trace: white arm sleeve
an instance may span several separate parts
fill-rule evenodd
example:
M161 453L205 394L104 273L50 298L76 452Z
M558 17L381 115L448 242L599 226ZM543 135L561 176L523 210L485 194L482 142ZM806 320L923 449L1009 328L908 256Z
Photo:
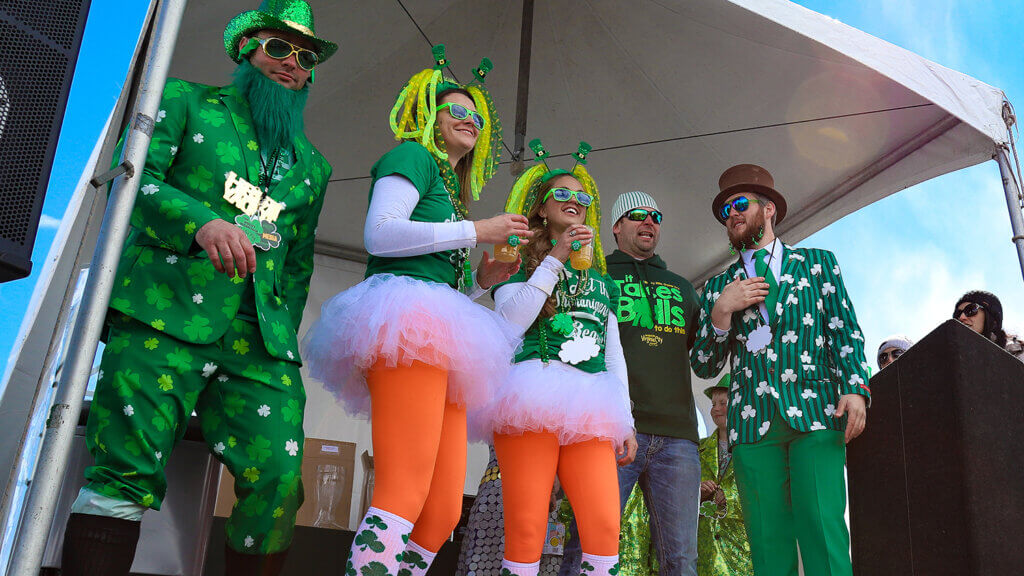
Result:
M622 384L623 388L623 395L626 399L628 404L627 407L632 413L632 403L629 399L629 392L627 366L624 356L624 351L620 339L618 328L618 322L614 314L609 314L608 320L606 341L605 358L607 370L616 376Z
M474 224L468 220L446 223L416 222L409 219L421 196L411 181L401 175L390 175L379 179L374 185L364 230L364 244L367 251L375 256L392 257L406 257L462 248L470 248L476 246L476 233Z
M558 280L558 273L564 265L554 257L548 256L541 262L527 281L505 284L498 288L495 292L495 311L508 321L520 326L523 334L533 324L547 299L551 294Z
M487 294L488 290L480 286L477 279L477 272L475 269L472 274L472 290L467 296L472 300L476 300L485 294Z

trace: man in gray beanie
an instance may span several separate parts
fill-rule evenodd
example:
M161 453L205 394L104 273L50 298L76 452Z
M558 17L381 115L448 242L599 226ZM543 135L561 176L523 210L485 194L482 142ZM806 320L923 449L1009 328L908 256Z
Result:
M879 347L877 361L880 371L893 362L912 347L913 341L903 335L894 335L887 338Z
M700 472L697 419L690 379L689 349L695 338L699 301L691 282L669 271L665 263L656 253L663 217L654 198L641 190L621 194L608 214L614 221L613 231L618 249L606 257L608 274L619 286L621 293L617 311L620 338L626 359L638 447L634 462L619 468L620 504L624 507L635 485L639 483L650 517L652 543L657 551L661 576L696 576L698 507L700 498ZM580 549L574 523L565 549L560 575L579 575Z

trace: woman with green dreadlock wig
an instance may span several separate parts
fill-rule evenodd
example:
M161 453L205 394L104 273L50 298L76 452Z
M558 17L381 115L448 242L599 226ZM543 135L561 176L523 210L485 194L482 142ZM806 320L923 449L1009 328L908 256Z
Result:
M556 474L576 513L583 552L582 575L612 576L618 573L619 509L616 458L625 465L633 459L635 445L625 362L615 312L620 294L616 284L607 274L600 241L600 208L598 188L584 166L590 146L581 142L573 169L550 169L545 160L548 155L537 139L530 143L540 163L525 172L513 186L505 210L528 216L534 240L523 250L524 268L494 291L495 311L518 326L525 338L509 376L498 387L491 405L482 413L491 431L501 474L504 505L505 543L502 575L537 576L548 514L548 502ZM593 245L593 266L585 267L571 254L588 248L587 242Z
M467 411L488 402L494 384L503 380L520 339L515 326L471 300L519 270L519 262L499 263L485 253L475 276L469 267L469 249L479 244L501 244L515 234L526 244L531 235L525 217L514 214L470 222L467 206L496 170L501 135L500 124L483 81L492 64L485 58L467 86L443 78L441 70L448 66L443 45L434 47L435 66L413 76L400 93L390 115L390 126L400 144L382 156L371 170L372 182L363 239L369 255L365 281L329 299L305 340L304 357L312 377L322 380L352 414L371 414L375 465L375 488L370 507L357 531L345 574L422 576L460 519L466 467Z

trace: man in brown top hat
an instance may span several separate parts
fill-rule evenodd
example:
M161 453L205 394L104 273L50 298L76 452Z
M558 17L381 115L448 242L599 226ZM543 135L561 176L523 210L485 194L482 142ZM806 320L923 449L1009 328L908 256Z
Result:
M755 573L759 576L795 576L798 572L797 540L805 573L817 576L850 576L849 535L845 522L845 445L864 429L869 388L863 338L834 255L826 250L790 247L775 236L775 226L785 218L787 205L768 171L758 165L741 164L724 171L719 182L720 191L712 203L713 214L726 228L732 250L741 256L725 271L707 282L703 291L696 341L691 350L691 364L698 377L709 379L718 375L732 355L730 397L727 419L728 434Z

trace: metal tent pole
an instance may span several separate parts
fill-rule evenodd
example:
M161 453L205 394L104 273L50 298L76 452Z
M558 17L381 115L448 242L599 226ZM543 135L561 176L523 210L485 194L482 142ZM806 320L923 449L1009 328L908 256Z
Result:
M75 431L108 304L119 259L126 235L163 90L187 0L161 0L160 11L142 76L138 97L120 163L128 170L114 181L93 257L80 311L69 345L69 355L56 392L55 404L51 409L32 487L28 496L15 554L7 576L38 576L62 481L65 473Z
M530 73L532 52L534 0L524 0L521 25L520 54L518 69L515 127L515 139L512 156L511 174L515 177L520 176L525 170L523 157L525 150L525 140L527 129L527 123Z
M999 147L994 157L999 165L1003 186L1010 218L1011 227L1013 235L1012 240L1015 244L1022 273L1024 277L1024 214L1021 207L1021 197L1017 182L1013 174L1005 149Z

